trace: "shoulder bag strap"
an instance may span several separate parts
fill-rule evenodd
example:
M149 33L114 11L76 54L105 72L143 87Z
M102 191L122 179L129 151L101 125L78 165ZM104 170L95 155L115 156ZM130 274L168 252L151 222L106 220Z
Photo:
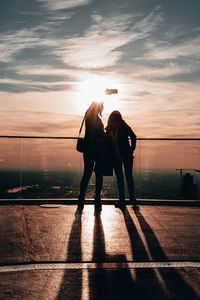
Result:
M82 123L79 130L79 138L83 127L83 126L85 119L85 114L84 117L82 121Z

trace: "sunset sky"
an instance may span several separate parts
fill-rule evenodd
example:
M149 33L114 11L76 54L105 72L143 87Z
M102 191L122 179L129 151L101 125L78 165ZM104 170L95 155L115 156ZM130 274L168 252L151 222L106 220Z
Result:
M199 83L200 63L199 59L200 53L200 0L194 0L83 0L8 0L0 3L0 77L1 135L32 135L77 136L83 113L92 100L104 99L105 105L103 120L105 124L109 113L118 108L139 137L200 137L200 87ZM119 89L118 95L104 97L103 92L106 87Z

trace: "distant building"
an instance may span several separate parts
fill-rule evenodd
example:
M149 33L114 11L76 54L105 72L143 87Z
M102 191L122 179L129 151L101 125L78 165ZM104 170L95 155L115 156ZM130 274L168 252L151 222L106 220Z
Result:
M196 184L194 184L194 179L193 175L189 174L191 173L186 173L183 177L182 183L182 187L183 195L184 199L195 199L196 197Z

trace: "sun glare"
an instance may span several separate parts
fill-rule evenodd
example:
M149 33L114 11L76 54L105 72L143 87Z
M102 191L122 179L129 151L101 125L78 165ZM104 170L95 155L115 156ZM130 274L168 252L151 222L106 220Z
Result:
M82 81L79 86L78 97L78 102L79 108L81 113L86 110L93 101L103 101L104 105L104 114L108 114L113 110L120 109L120 104L119 97L120 91L119 87L119 83L116 82L118 81L113 79L109 76L93 76ZM105 91L107 90L105 89L116 89L118 90L118 94L107 95Z

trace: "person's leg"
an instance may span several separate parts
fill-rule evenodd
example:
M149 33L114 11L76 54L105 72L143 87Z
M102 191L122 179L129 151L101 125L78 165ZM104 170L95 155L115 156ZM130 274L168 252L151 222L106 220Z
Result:
M80 189L79 200L81 202L85 201L84 200L85 195L89 181L92 174L93 169L94 165L94 160L93 156L88 153L84 153L83 155L84 163L84 170L80 185Z
M134 181L132 172L133 170L133 157L128 157L124 159L123 160L124 168L126 181L127 183L129 194L130 200L132 204L135 204L136 198L135 200L135 196Z
M97 210L101 210L101 194L103 183L103 164L104 162L101 155L100 155L96 157L95 172L95 207Z
M94 155L96 161L94 171L95 169L95 207L99 210L101 210L101 194L103 183L103 171L105 159L105 142L103 139L99 139L96 145L96 147Z
M101 194L103 182L103 177L102 172L96 172L95 174L96 178L95 185L95 209L98 209L96 210L101 211L102 207L101 200Z
M103 177L102 173L100 173L96 172L96 176L95 191L95 201L101 201L101 194L103 183Z
M119 202L124 203L125 203L125 193L124 182L124 178L122 166L122 162L117 160L115 160L113 165L117 181L118 190L119 198Z

